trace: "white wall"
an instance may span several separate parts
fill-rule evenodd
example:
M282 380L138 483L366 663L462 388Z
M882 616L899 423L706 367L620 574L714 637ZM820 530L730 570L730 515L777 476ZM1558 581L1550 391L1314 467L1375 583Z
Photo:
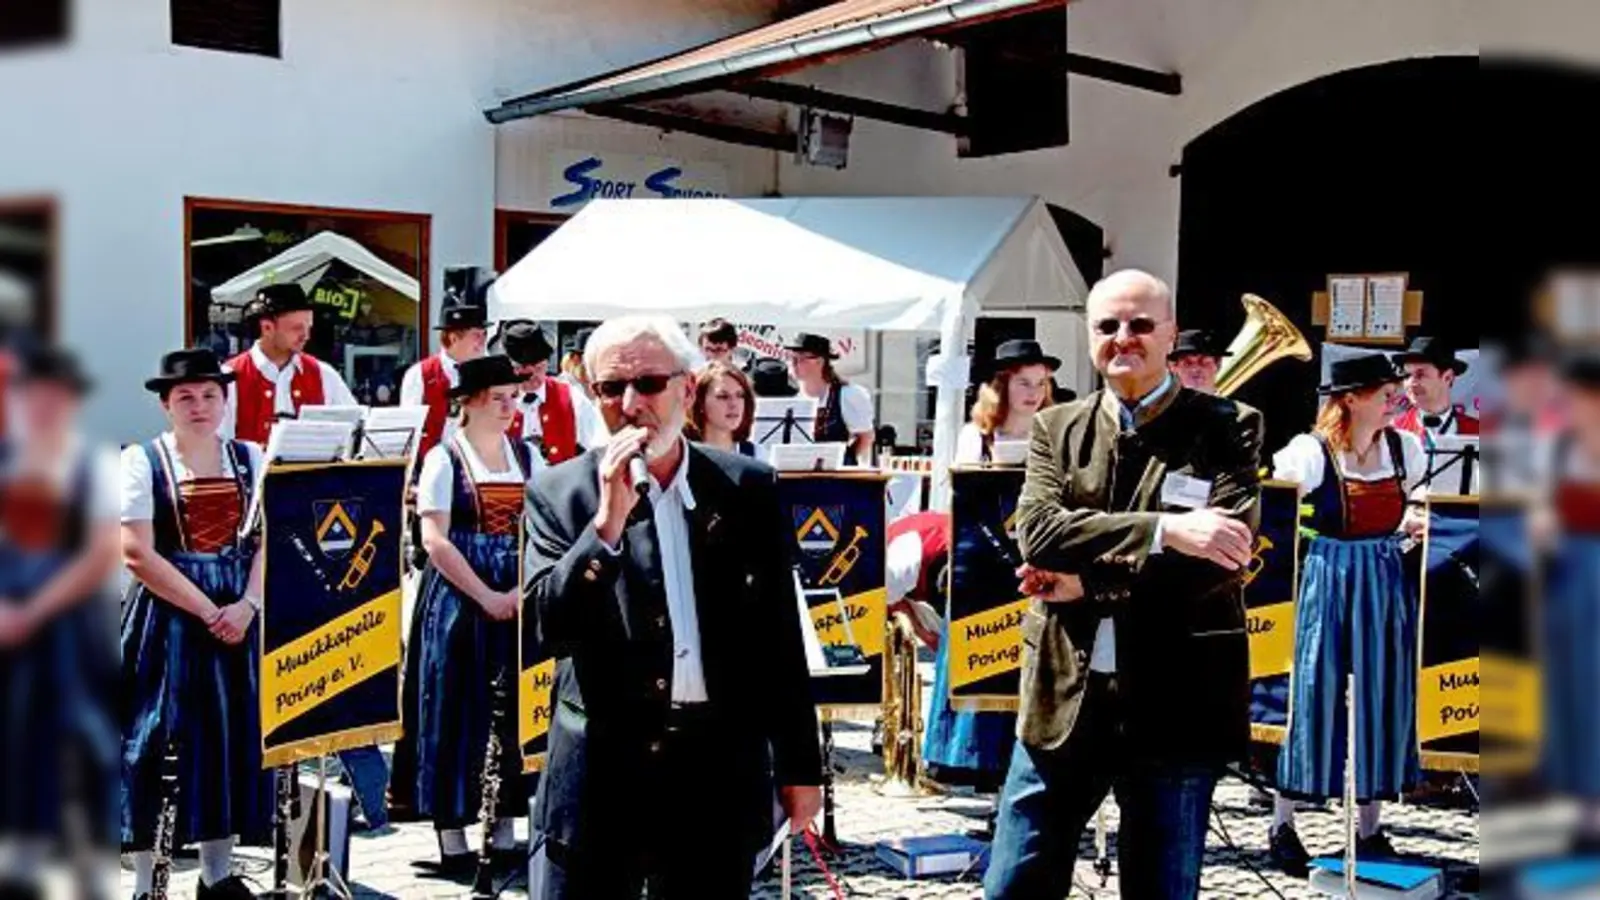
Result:
M59 335L82 354L101 386L89 409L90 420L107 440L138 440L160 426L159 411L140 386L164 353L184 338L183 199L192 196L419 213L431 216L430 281L435 306L445 265L492 263L496 130L481 114L507 96L669 52L759 22L774 6L772 0L641 0L583 4L557 0L283 0L281 60L172 46L166 0L73 0L73 39L69 46L0 56L0 97L6 97L0 136L0 196L52 194L60 215Z

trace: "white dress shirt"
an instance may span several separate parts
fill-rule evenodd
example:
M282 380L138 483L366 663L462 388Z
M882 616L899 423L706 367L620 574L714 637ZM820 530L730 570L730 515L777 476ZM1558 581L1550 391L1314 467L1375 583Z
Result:
M575 421L575 432L578 445L586 450L603 446L609 441L609 432L598 409L580 389L568 384L568 393L571 399ZM542 423L539 416L539 408L547 397L549 377L537 391L523 394L518 400L518 407L523 415L523 438L535 440L542 438Z
M1437 465L1439 470L1434 476L1426 491L1431 494L1449 494L1476 493L1482 470L1481 460L1474 464L1471 483L1463 490L1463 459L1458 456L1435 455L1430 451L1439 446L1439 438L1460 435L1459 413L1453 403L1446 412L1439 416L1440 422L1436 427L1429 427L1425 421L1431 414L1419 411L1419 422L1423 431L1420 439L1427 455L1423 462L1432 465Z
M422 370L422 363L418 362L407 369L403 376L400 391L399 406L426 406ZM437 355L441 361L449 387L454 388L459 380L459 367L455 360L441 350ZM447 417L440 437L441 441L454 435L458 429L457 420L453 417Z
M300 372L306 357L299 353L294 354L287 365L281 368L271 361L261 349L258 341L248 352L258 371L275 386L273 391L274 411L279 417L296 415L298 411L292 389L292 380ZM329 364L321 360L317 360L321 377L325 405L344 406L360 405L339 372ZM218 434L230 440L235 435L237 412L237 382L227 385L226 407ZM231 371L231 367L224 365L224 369Z
M689 466L687 441L681 441L683 455L678 469L664 490L653 476L648 483L669 617L673 636L673 670L671 682L671 701L676 704L703 703L708 701L702 663L700 637L687 514L697 507L687 479ZM614 554L621 554L621 547L607 547Z

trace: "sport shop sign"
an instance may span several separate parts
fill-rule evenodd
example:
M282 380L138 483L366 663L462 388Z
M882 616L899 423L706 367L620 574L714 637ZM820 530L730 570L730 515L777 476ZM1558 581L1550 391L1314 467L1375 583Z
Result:
M728 192L726 170L715 163L685 162L662 158L577 151L558 152L552 157L546 203L551 210L572 213L594 199L624 199L726 197Z

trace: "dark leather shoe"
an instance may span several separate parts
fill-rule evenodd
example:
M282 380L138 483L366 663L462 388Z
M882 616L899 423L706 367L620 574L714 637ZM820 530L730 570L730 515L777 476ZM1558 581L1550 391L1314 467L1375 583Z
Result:
M1365 838L1358 838L1356 845L1356 851L1358 859L1390 860L1398 858L1399 854L1392 845L1384 832L1380 829L1370 836Z
M1308 878L1310 857L1293 826L1285 824L1269 832L1269 856L1273 866L1288 875L1298 878Z
M440 861L414 861L413 866L434 876L451 880L459 880L469 878L476 874L478 854L469 852L441 856Z

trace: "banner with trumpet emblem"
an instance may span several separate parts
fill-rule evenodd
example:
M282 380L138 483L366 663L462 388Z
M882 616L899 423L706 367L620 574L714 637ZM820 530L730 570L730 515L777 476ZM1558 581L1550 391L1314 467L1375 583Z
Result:
M519 629L517 705L518 741L521 750L524 774L543 769L548 747L548 734L554 712L553 693L556 661L543 651L537 639L537 624L531 606L524 601L519 612ZM519 560L525 559L526 549L524 545L519 553Z
M400 736L401 586L405 461L379 461L274 466L266 474L263 491L264 593L261 620L260 703L265 767L275 767L341 750L397 740Z
M882 703L882 669L886 632L886 581L885 552L887 476L869 472L781 473L778 492L796 541L796 557L811 623L835 673L813 673L813 692L819 708L876 707Z
M1420 593L1420 640L1417 721L1423 768L1452 771L1477 771L1479 758L1480 706L1479 501L1475 497L1435 495L1428 497L1429 526L1422 547L1423 572Z
M1299 578L1299 495L1295 482L1266 480L1261 483L1260 511L1261 515L1254 552L1245 580L1246 623L1249 645L1252 696L1251 711L1253 736L1258 740L1281 744L1287 726L1289 675L1294 653L1295 609Z
M1026 472L1020 468L956 468L951 471L951 553L947 615L949 624L948 678L951 698L963 707L1015 709L1018 694L1022 647L1022 622L1029 600L1019 594L1016 570L1022 563L1014 532L1015 513Z

